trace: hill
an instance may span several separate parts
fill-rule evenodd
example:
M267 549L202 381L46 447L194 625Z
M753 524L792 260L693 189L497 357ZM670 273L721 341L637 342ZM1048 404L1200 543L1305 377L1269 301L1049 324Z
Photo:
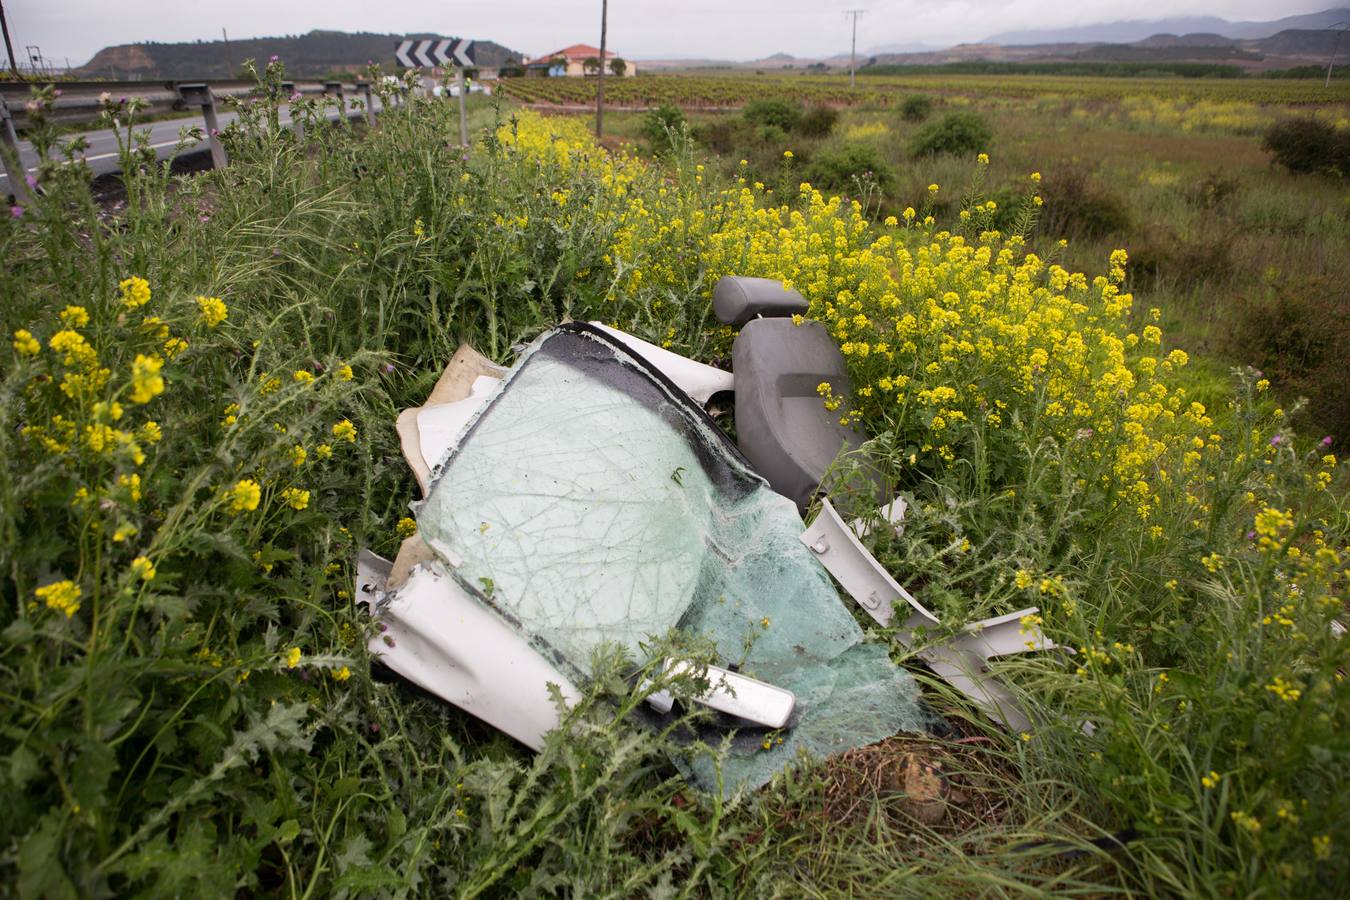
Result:
M994 35L981 42L986 44L1021 45L1067 43L1130 43L1144 40L1161 33L1169 34L1208 33L1234 39L1256 39L1289 30L1311 30L1324 29L1339 22L1350 21L1350 8L1337 8L1309 14L1290 16L1271 21L1255 21L1233 22L1217 17L1181 17L1158 20L1131 20L1063 28L1010 31Z
M433 34L404 34L354 33L314 30L307 34L270 37L173 43L148 42L107 47L72 73L81 76L126 79L234 78L245 59L265 60L274 55L284 61L288 74L301 77L316 77L338 70L357 70L373 62L391 70L395 67L394 51L398 42L406 38L433 39L441 37ZM480 64L493 67L523 59L522 54L490 41L475 41Z

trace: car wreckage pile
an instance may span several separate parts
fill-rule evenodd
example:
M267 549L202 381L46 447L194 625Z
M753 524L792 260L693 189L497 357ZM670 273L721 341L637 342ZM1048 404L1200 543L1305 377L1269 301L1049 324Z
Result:
M954 638L936 643L917 634L940 622L884 570L863 545L869 523L844 520L825 496L809 528L801 521L836 458L865 440L827 412L815 390L819 383L845 384L844 360L822 325L790 318L806 311L806 300L773 280L727 276L714 289L714 312L723 323L739 327L729 373L682 357L601 324L569 323L539 336L506 370L461 346L423 406L402 412L397 425L404 453L425 498L414 506L418 528L391 562L364 551L358 562L357 597L380 622L368 646L391 670L537 750L560 719L550 684L568 704L578 699L598 647L616 644L643 660L648 639L674 632L704 641L723 666L666 658L664 675L690 674L704 690L694 699L714 711L709 730L731 736L720 774L706 757L674 760L691 783L728 792L765 783L803 752L822 757L932 724L912 676L891 660L887 644L868 641L830 579L992 719L1021 732L1031 725L1012 693L987 670L993 657L1054 648L1028 617L1036 608L965 625ZM713 396L733 392L737 440L734 444L704 411ZM676 715L673 696L653 685L644 714L647 726L662 727ZM903 530L904 500L882 506L882 525Z

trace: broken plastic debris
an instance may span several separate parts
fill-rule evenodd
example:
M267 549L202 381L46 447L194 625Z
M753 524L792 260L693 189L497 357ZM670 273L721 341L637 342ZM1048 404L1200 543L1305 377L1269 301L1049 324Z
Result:
M368 649L399 675L483 720L535 750L543 749L544 735L558 725L559 714L548 687L555 684L566 703L575 703L581 696L571 682L526 643L524 638L451 578L440 561L433 559L414 566L402 584L390 584L396 566L365 550L358 559L356 598L369 605L383 627L369 639Z
M774 493L691 399L616 337L590 326L573 323L535 340L433 470L439 472L417 514L419 531L467 593L494 611L565 675L587 678L593 653L602 644L619 644L640 661L645 640L675 628L713 643L722 664L796 696L781 741L766 742L754 729L740 727L722 771L725 790L761 784L794 759L799 749L822 756L926 725L913 678L890 661L885 646L868 644L824 572L798 538L802 524L791 502ZM692 780L709 789L717 784L710 759L676 759Z
M1012 693L988 671L988 661L995 657L1057 648L1029 618L1040 610L1033 607L969 624L959 636L921 648L918 653L936 674L958 689L989 716L1016 731L1027 731L1031 724ZM827 498L822 500L820 514L800 537L845 590L881 625L889 625L893 618L895 601L903 599L911 609L896 637L907 647L915 644L913 632L917 627L939 625L939 620L899 585L857 538L865 532L858 520L847 526ZM897 500L883 510L883 517L893 522L904 514L903 500Z

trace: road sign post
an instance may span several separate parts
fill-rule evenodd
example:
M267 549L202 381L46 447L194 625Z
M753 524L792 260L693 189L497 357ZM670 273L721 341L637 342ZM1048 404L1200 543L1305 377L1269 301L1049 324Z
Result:
M456 77L457 86L461 145L465 147L469 145L466 114L466 81L463 67L456 67L457 79Z
M213 167L222 170L227 164L227 156L220 138L220 133L214 97L210 86L204 83L178 84L178 91L184 103L200 105L207 131Z

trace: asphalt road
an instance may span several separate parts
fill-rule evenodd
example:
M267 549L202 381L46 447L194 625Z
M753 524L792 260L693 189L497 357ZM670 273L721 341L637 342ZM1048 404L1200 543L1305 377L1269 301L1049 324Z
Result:
M96 177L116 172L119 166L116 139L111 129L83 133L89 145L84 158ZM179 129L194 124L205 127L200 117L185 117L178 119L158 121L136 128L137 131L150 130L150 144L160 160L168 158L179 141ZM27 172L34 172L39 160L28 141L20 140L20 159ZM238 117L235 112L219 111L218 119L222 129ZM8 176L0 169L0 198L11 193ZM184 155L205 152L208 146L204 140L190 144ZM280 118L283 126L290 126L289 110L283 107ZM329 110L329 119L337 118L337 110ZM349 110L349 118L365 114ZM380 101L374 98L376 112L380 110ZM349 108L353 100L348 99Z

